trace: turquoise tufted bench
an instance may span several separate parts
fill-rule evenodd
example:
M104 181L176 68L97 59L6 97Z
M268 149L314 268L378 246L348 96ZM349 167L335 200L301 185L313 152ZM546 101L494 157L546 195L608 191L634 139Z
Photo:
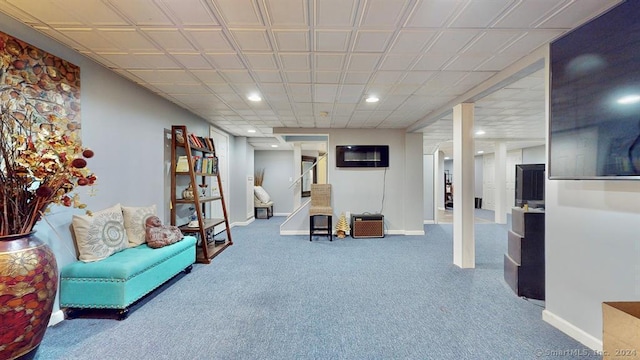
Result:
M67 318L74 318L81 309L116 309L120 320L127 317L131 305L182 271L189 273L195 260L196 252L195 248L196 238L192 236L185 236L182 240L173 244L155 249L149 247L145 244L125 249L102 260L94 262L87 262L77 261L64 266L60 273L60 308L66 308Z

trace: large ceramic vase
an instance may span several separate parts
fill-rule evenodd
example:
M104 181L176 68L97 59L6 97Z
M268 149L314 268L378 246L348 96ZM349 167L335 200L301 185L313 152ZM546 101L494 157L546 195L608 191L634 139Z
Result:
M33 233L28 234L4 236L0 236L0 359L30 359L34 357L48 325L57 290L58 272L55 257L49 246L39 240Z

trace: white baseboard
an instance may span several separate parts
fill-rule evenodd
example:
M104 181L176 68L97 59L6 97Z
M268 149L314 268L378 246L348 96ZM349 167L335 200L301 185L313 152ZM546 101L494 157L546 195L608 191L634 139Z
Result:
M425 235L425 234L424 230L409 230L411 231L406 231L405 230L404 235L411 236L421 236Z
M309 231L307 230L288 230L282 231L281 229L280 234L281 235L309 235Z
M232 228L236 226L246 226L250 224L254 221L255 221L255 218L252 217L252 218L245 220L247 221L241 222L234 222L230 224L230 228Z
M542 319L574 339L578 341L593 350L602 352L603 346L602 341L591 335L560 317L545 309L542 313Z
M436 223L435 220L425 220L424 219L423 224L434 224Z
M287 217L292 213L274 213L273 216L282 216Z
M52 312L52 314L49 321L48 326L53 326L63 321L64 319L64 312L61 310L56 311Z

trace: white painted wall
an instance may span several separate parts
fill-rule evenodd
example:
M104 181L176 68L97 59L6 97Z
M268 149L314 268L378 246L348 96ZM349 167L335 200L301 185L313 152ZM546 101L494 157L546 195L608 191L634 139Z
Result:
M545 185L546 227L545 231L546 285L546 301L545 320L593 348L601 348L602 332L602 318L601 303L607 301L640 301L640 205L640 183L636 181L595 181L547 180Z
M0 31L7 33L77 65L81 68L82 141L84 145L93 149L96 155L89 162L89 168L97 174L96 195L92 197L80 194L90 209L96 211L119 203L129 206L146 206L156 203L160 219L166 219L165 214L170 210L166 207L165 190L167 179L165 159L165 130L170 128L172 124L186 124L190 131L203 136L208 134L209 124L196 116L110 71L76 52L41 34L5 15L0 13ZM76 260L70 226L73 213L83 215L84 211L56 206L46 218L50 224L42 220L36 227L38 236L52 247L60 268ZM59 308L57 300L54 306L54 316L59 319Z
M293 189L288 188L291 184L290 179L295 179L296 175L294 173L293 151L275 150L255 150L255 169L265 169L265 173L263 186L274 202L274 214L283 216L287 215L293 211Z

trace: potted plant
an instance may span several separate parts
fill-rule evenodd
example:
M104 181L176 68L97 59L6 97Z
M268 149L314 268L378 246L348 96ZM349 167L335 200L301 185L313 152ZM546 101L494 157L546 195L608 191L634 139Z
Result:
M92 151L82 147L72 122L42 91L39 96L28 96L25 91L38 91L38 87L31 85L16 86L0 85L0 359L28 358L34 355L47 327L56 295L58 278L56 261L50 248L34 235L34 227L53 204L85 209L74 189L79 186L92 186L97 178L87 167L86 159L94 156Z

